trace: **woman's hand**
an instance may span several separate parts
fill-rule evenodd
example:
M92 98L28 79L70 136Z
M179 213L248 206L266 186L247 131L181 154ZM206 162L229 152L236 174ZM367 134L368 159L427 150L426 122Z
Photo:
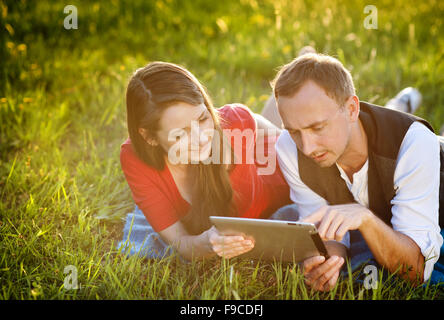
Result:
M236 235L224 235L220 234L218 230L214 226L206 231L209 243L212 249L218 256L223 257L227 259L240 255L249 251L254 248L255 243L253 238L249 238L244 236L240 234Z
M228 259L249 251L254 247L254 239L246 237L241 234L227 236L221 235L214 226L198 235L190 235L186 230L180 221L179 221L159 232L162 238L169 244L173 245L180 254L186 259L191 260L194 258L209 258L217 254L217 255Z

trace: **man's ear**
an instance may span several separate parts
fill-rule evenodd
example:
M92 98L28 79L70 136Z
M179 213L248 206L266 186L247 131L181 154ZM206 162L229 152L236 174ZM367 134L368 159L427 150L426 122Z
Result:
M352 121L356 121L358 120L360 108L359 99L356 95L353 95L349 97L345 103L345 107L348 113L349 119Z
M142 128L138 128L138 131L139 133L148 144L152 146L156 146L158 145L157 141L153 138L149 137L148 131L146 129Z

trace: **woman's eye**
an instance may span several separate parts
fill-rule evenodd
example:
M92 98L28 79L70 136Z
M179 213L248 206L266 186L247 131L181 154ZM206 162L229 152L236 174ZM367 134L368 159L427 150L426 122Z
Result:
M186 137L186 132L185 130L181 130L177 132L173 135L175 136L176 140L177 141L184 137L185 135Z
M200 118L200 122L206 121L208 118L208 116L205 117L201 119Z

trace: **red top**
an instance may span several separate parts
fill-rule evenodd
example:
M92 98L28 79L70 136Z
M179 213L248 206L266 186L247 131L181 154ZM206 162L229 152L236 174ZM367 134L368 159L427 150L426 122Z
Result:
M156 232L163 230L178 221L186 215L190 208L190 204L183 199L166 164L163 170L159 171L149 166L139 159L133 149L129 138L122 144L120 156L121 165L135 202ZM247 160L239 164L235 164L235 168L230 172L230 179L233 190L241 196L235 203L241 217L256 218L267 218L279 208L291 202L289 198L289 187L285 181L279 167L274 147L277 138L267 138L261 142L265 145L264 151L268 150L267 145L271 143L276 165L276 169L272 175L258 175L257 170L261 165L257 163L249 164ZM249 129L254 130L254 138L256 135L256 123L249 109L245 106L238 104L230 104L217 109L221 122L221 129ZM256 139L242 139L242 149L255 148ZM233 147L234 137L231 142Z

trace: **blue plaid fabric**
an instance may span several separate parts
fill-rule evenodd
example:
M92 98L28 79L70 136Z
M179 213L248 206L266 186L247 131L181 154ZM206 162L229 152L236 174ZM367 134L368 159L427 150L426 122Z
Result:
M140 209L136 204L134 211L127 215L123 231L123 239L118 243L117 248L119 250L123 253L130 255L130 256L135 255L149 259L158 258L163 258L172 254L174 250L164 242L159 235L148 222Z

